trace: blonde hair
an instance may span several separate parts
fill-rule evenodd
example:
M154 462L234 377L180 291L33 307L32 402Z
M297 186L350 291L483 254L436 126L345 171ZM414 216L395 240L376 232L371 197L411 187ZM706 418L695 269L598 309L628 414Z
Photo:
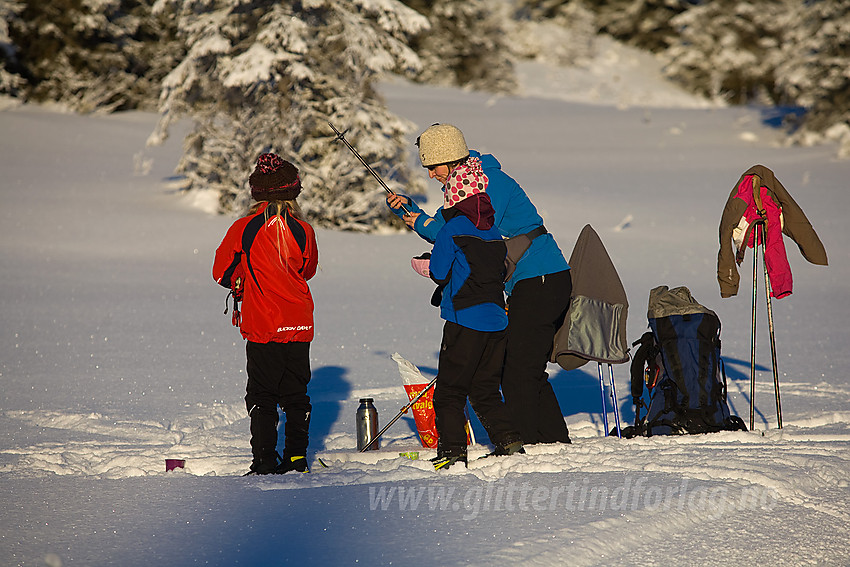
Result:
M287 212L296 219L303 220L303 213L296 199L290 200L281 200L259 201L254 203L249 210L249 214L255 214L264 203L269 205L265 210L265 217L267 221L272 215L277 216L282 216ZM271 211L275 211L273 214Z
M300 207L295 199L290 200L280 200L260 201L251 206L249 214L255 214L263 204L268 204L264 211L265 222L267 223L271 217L278 217L281 222L275 223L278 229L277 238L279 257L282 265L286 265L285 259L288 255L288 248L283 233L286 225L285 216L289 215L298 220L302 220L303 214Z

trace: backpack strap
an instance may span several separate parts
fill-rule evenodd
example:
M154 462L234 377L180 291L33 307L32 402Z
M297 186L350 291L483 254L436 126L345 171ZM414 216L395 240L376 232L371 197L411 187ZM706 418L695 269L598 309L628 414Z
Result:
M534 239L548 233L544 225L540 226L526 233L520 234L505 240L507 251L505 262L506 266L506 274L503 281L509 280L521 258L531 245Z
M660 351L652 333L648 331L642 335L640 339L632 343L632 347L640 345L632 359L630 367L631 391L633 402L636 407L635 418L635 428L639 430L642 422L641 413L641 408L648 410L648 405L643 402L644 385L651 394L657 378L658 370L655 366L655 359ZM648 375L652 375L652 383L647 383Z

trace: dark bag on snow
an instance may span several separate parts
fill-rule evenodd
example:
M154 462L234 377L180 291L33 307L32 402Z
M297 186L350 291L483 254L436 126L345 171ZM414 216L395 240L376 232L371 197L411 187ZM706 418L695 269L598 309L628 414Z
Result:
M698 303L685 286L671 289L661 286L650 291L648 314L650 330L634 346L640 345L633 358L631 366L631 386L636 414L635 425L623 433L628 436L710 433L725 430L746 430L744 423L739 417L731 415L727 403L726 375L720 355L720 320L714 312ZM648 395L648 403L644 395L645 389Z

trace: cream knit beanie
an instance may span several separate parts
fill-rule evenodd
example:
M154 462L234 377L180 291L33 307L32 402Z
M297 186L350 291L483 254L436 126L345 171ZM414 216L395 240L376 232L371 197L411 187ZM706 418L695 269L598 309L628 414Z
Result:
M455 126L448 124L434 124L424 131L417 140L417 145L419 149L419 156L423 167L429 167L461 160L469 156L469 151L462 132Z

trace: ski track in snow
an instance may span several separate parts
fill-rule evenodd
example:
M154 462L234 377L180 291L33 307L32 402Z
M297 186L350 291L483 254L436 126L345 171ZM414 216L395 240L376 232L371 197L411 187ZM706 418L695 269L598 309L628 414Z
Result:
M825 503L815 495L824 485L847 491L850 474L850 412L836 412L788 421L783 429L749 432L723 432L711 435L641 438L622 441L601 436L600 427L586 420L571 424L574 444L533 446L523 455L474 461L488 450L483 444L470 447L470 468L450 471L438 478L466 477L489 483L522 473L651 473L678 475L696 481L726 481L742 487L756 486L768 489L784 502L805 508L816 506L816 511L850 524L850 515L844 505ZM3 455L18 461L0 468L0 472L27 475L70 475L117 479L136 476L172 474L211 475L234 475L242 473L249 458L244 439L248 424L241 402L195 408L195 414L173 421L126 421L96 413L80 414L55 411L6 411L4 417L32 427L66 431L70 439L66 442L50 442L2 450ZM381 450L357 453L350 450L357 443L352 434L332 434L319 456L330 468L324 468L314 459L312 475L275 477L263 484L265 491L434 479L435 473L428 459L435 451L419 447L414 437L394 437L388 432ZM164 472L163 456L188 459L186 470L173 473ZM397 455L405 451L419 451L419 461Z
M541 512L566 507L562 500L552 503L571 484L591 493L580 496L579 513L591 513L587 522L571 522L544 535L534 531L478 556L477 564L557 565L562 562L565 542L569 542L570 564L577 566L607 564L651 564L656 546L681 544L722 516L753 524L775 509L792 509L793 517L816 518L816 525L834 525L838 536L850 522L846 506L850 473L850 411L788 420L783 429L624 440L602 436L601 426L586 420L571 422L574 444L530 446L526 455L476 460L489 450L485 444L470 447L470 466L437 473L428 460L436 452L419 447L415 436L388 432L380 451L354 452L355 435L334 433L326 441L326 449L317 455L327 464L327 469L312 457L311 474L264 477L255 484L260 491L283 491L313 488L368 486L374 489L422 495L437 483L467 491L465 496L497 493L509 485L544 491ZM124 421L97 413L83 414L52 411L5 411L4 418L30 427L51 429L50 442L3 450L4 456L18 461L0 468L8 477L64 475L114 479L142 476L183 477L202 475L223 476L242 474L249 459L244 439L248 424L242 403L192 407L193 413L173 421ZM188 459L185 471L164 472L163 455ZM792 551L788 560L797 564L810 562ZM398 453L418 450L420 459L412 460ZM56 442L63 430L70 440ZM746 544L736 554L742 558L747 552ZM592 493L602 490L597 504ZM519 504L533 511L535 504ZM793 539L780 545L793 546Z
M7 411L3 416L32 427L62 430L74 435L66 442L48 442L27 447L4 449L1 453L19 458L17 464L0 467L0 472L89 476L114 479L154 474L164 470L163 455L191 459L194 474L207 474L214 469L219 469L221 474L233 474L244 468L245 455L243 423L228 436L227 428L245 418L245 409L242 403L214 404L195 416L171 421L128 421L109 417L98 413L80 414L51 411Z

